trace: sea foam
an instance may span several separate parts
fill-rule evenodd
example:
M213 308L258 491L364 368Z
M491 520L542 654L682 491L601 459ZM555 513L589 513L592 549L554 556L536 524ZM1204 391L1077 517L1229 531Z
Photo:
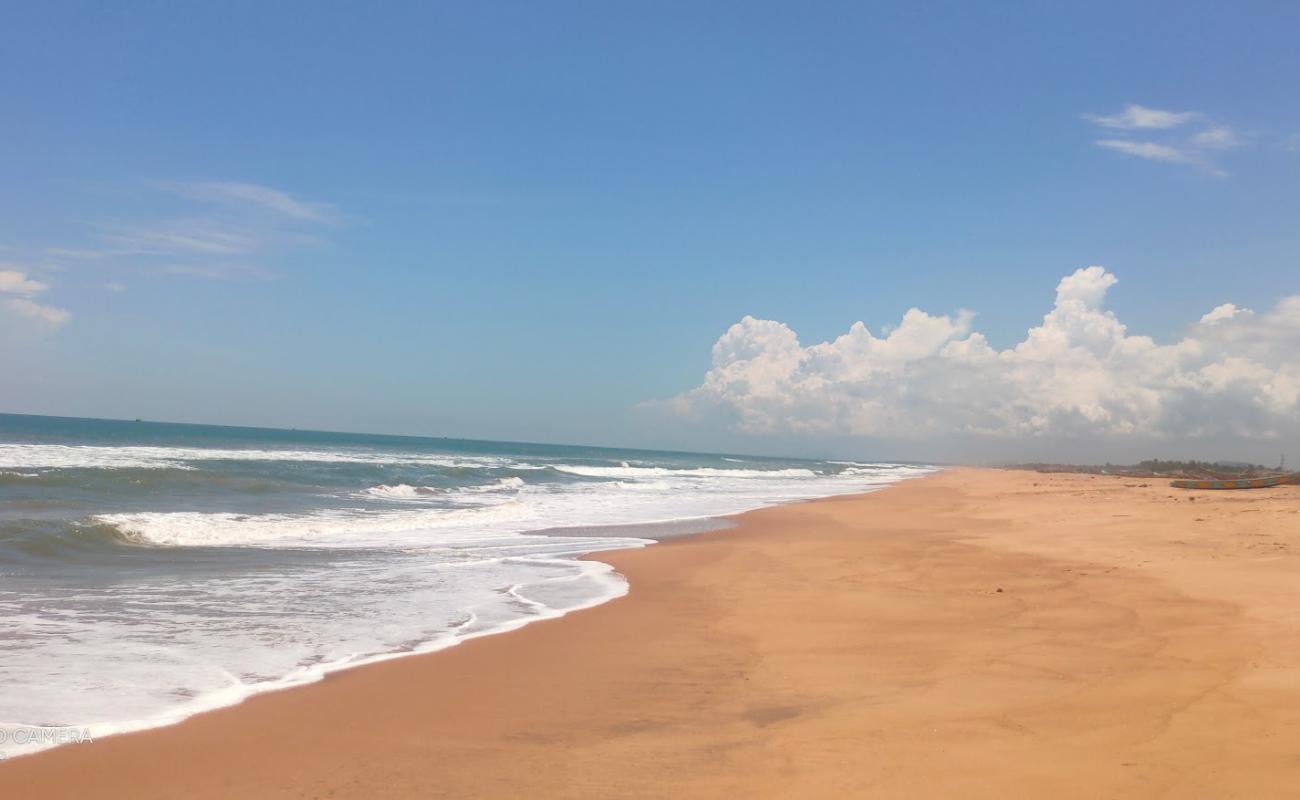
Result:
M606 601L627 592L627 584L608 564L575 556L653 543L653 524L706 519L780 503L870 489L929 471L913 465L787 460L424 440L359 443L357 437L260 432L186 437L172 427L78 421L83 439L40 430L40 441L0 441L0 619L8 632L0 653L0 727L46 725L86 728L95 736L162 725L266 691L309 683L334 670L442 648Z

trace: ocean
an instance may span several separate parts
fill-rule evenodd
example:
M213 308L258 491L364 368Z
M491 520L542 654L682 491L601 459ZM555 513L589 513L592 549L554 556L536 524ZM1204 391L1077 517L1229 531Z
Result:
M0 752L11 756L59 742L59 735L33 736L38 728L94 737L163 725L267 691L310 682L333 670L433 650L598 604L627 593L627 583L606 564L577 555L649 545L663 536L718 526L710 518L775 504L873 489L930 471L925 465L789 459L429 438L0 415L0 733L9 732Z

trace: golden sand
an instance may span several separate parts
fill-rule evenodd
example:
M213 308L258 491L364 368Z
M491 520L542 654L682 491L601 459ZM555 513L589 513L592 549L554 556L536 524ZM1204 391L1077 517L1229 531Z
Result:
M78 744L0 764L0 796L116 798L640 797L1105 798L1263 798L1300 796L1300 485L1252 492L1184 492L1147 480L959 469L871 493L743 514L735 529L670 541L644 550L601 554L631 580L630 596L599 607L444 651L342 672L312 686L267 695L163 729Z

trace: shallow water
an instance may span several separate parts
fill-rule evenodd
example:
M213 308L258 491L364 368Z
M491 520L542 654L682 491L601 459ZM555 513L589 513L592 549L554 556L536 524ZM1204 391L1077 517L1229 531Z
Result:
M595 551L645 546L656 536L709 527L699 520L778 503L870 489L929 471L918 465L815 461L438 439L65 419L0 415L0 731L37 726L76 728L95 736L165 724L263 691L309 682L332 670L442 647L596 604L624 594L627 584L605 564L574 558ZM10 755L48 745L49 737L18 747L11 736L0 750Z

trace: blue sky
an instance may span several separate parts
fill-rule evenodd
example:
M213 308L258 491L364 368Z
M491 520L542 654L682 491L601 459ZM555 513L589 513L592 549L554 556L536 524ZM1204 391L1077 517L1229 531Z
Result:
M1226 303L1261 312L1300 290L1300 55L1294 43L1300 11L1286 3L1088 4L1067 12L1030 3L977 10L966 4L590 3L437 4L249 3L9 4L1 31L0 268L31 282L9 293L66 315L0 329L0 408L7 411L654 446L800 451L871 449L879 430L786 424L759 431L720 417L693 424L645 405L700 386L716 339L747 314L788 325L805 345L836 338L858 320L879 335L915 306L937 316L974 309L974 326L995 349L1013 348L1052 309L1058 281L1082 267L1100 264L1118 279L1104 303L1133 333L1176 342L1209 310ZM1280 376L1293 362L1260 356Z

